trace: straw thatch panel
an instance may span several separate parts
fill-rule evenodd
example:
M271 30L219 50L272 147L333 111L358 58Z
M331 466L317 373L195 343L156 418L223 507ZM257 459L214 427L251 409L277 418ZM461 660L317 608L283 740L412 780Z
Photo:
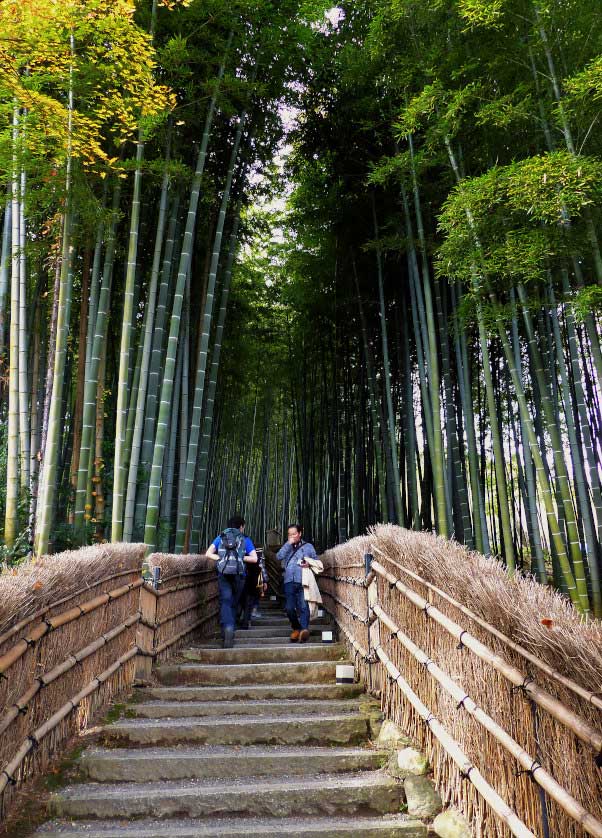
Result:
M69 738L85 729L90 716L106 705L115 694L131 686L134 675L134 659L129 659L108 677L95 681L126 654L132 654L135 647L144 545L125 545L119 544L94 547L44 558L0 577L0 624L4 631L0 644L0 770L8 773L1 775L0 816L6 811L14 786L45 770L50 760ZM94 690L79 702L48 733L32 744L29 738L74 699L89 684ZM17 764L11 767L14 757L29 744L31 748Z
M162 660L189 642L193 634L206 638L216 629L218 613L217 600L217 578L214 561L202 555L177 555L154 553L149 556L147 561L151 569L158 566L161 570L161 583L158 593L155 618L156 624L153 646L158 651L157 659Z
M602 711L558 681L543 672L465 613L463 606L564 676L593 693L602 691L602 626L594 621L584 621L561 596L529 579L509 578L501 564L438 537L382 525L365 537L355 539L324 554L325 573L320 582L327 607L334 613L345 633L369 652L368 626L359 619L368 616L367 590L360 585L364 574L364 554L374 547L376 557L389 573L430 603L597 730L602 730ZM596 763L597 754L562 723L514 686L485 660L480 659L382 577L376 577L377 600L382 609L419 648L457 682L473 700L553 775L558 782L595 817L602 820L602 772ZM448 696L426 669L381 625L377 641L415 691L496 790L536 835L544 834L543 819L548 818L550 835L579 838L587 833L563 812L559 805L546 797L544 810L539 787L494 738ZM477 836L505 838L509 833L445 754L395 684L384 676L381 664L367 663L355 647L353 651L360 674L381 696L383 709L427 750L434 768L435 779L447 800L459 806L473 822ZM409 571L458 601L456 606L411 576Z

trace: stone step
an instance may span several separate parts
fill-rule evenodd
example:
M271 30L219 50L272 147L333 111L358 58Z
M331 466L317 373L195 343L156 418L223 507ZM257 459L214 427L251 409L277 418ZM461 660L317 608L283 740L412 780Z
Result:
M296 644L291 641L289 635L288 631L279 635L252 635L246 632L240 631L235 634L235 648L245 646L263 647L267 645L272 646L295 646ZM310 635L310 640L306 641L305 646L313 646L332 645L330 644L322 644L320 632ZM223 649L221 639L215 638L211 641L203 645L203 648L208 648Z
M185 659L202 663L217 664L224 666L235 664L251 664L316 661L335 661L343 659L346 655L346 648L340 644L315 644L311 645L292 643L287 646L274 645L247 646L235 648L221 649L197 647L184 650L180 653Z
M336 661L318 660L309 662L290 662L251 664L234 664L225 666L206 664L186 664L159 666L156 671L157 678L162 684L169 685L179 684L228 685L250 684L335 683L336 677Z
M248 629L237 629L235 636L236 640L245 637L289 637L292 630L289 624L279 626L269 625L264 625L258 623L253 625ZM336 626L322 621L319 623L311 624L309 628L311 637L320 637L322 631L328 630L334 631ZM220 635L216 632L215 639L219 639Z
M128 824L122 821L106 822L54 822L43 827L35 834L41 838L219 838L292 838L303 838L308 835L318 838L427 838L428 830L421 822L403 815L378 818L362 816L337 819L324 817L320 818L233 818L204 821L194 820L147 821L143 820Z
M227 700L214 702L204 701L158 701L139 703L130 706L127 711L128 717L151 719L192 717L245 716L292 716L301 709L305 712L302 702L298 699L254 701ZM357 712L363 707L371 707L376 711L379 706L375 703L361 702L358 698L349 700L333 700L311 701L311 714L338 714Z
M328 745L351 745L365 742L372 733L370 715L357 713L347 714L310 715L306 712L303 716L298 714L271 718L258 716L196 717L157 720L137 719L120 721L105 727L102 732L103 743L111 745L152 746L194 743L212 745L237 745L242 746L255 744L278 745Z
M139 688L136 692L136 700L145 700L149 698L161 701L179 701L183 702L196 701L218 702L232 700L245 701L277 699L282 700L295 699L305 701L344 699L360 696L363 692L363 684L352 684L338 685L334 683L320 684L284 684L220 686L171 686Z
M280 746L249 746L244 748L221 746L202 746L197 748L183 747L176 748L112 749L95 748L87 750L80 759L79 764L84 778L96 782L145 782L173 780L260 777L353 772L378 769L386 763L389 753L366 748L340 747L289 748Z
M167 818L171 817L202 818L239 815L249 817L332 816L339 814L348 818L356 814L386 814L399 813L403 800L403 786L380 772L362 772L348 775L318 775L296 779L293 784L288 778L264 778L260 780L183 782L112 784L80 784L69 787L51 796L50 807L54 816L70 818ZM245 818L245 830L249 826Z

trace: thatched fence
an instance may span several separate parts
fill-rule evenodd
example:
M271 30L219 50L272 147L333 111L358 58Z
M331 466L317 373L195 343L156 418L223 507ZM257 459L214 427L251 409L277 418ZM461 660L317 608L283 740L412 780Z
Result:
M583 621L562 597L526 578L509 578L501 564L429 534L412 532L391 526L379 526L367 537L357 538L326 553L320 585L327 609L333 614L355 658L357 673L381 700L384 713L408 732L429 755L436 782L446 801L460 807L473 825L476 836L503 838L510 835L573 838L589 835L602 836L602 624Z
M215 566L206 557L153 554L147 559L157 583L145 583L141 573L146 550L144 545L115 544L98 546L47 557L0 576L0 821L6 816L15 792L24 782L46 770L53 757L60 756L69 740L87 728L89 720L105 708L116 695L127 692L137 678L148 679L153 662L176 650L194 632L211 632L217 621Z

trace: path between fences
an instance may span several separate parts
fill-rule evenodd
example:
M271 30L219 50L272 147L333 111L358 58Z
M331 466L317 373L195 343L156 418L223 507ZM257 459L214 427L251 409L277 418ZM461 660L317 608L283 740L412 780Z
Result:
M325 571L320 583L326 609L341 644L322 645L319 625L307 646L288 644L286 618L266 605L264 620L247 632L238 632L235 650L222 650L217 640L217 588L213 563L203 557L154 554L146 560L160 587L141 580L144 545L105 545L47 558L0 581L0 794L4 820L19 806L19 792L47 770L118 696L136 693L119 721L103 727L98 743L78 760L78 783L51 796L54 817L35 835L101 838L195 838L211 835L428 835L441 802L428 777L429 765L446 810L433 824L439 836L602 836L602 668L599 624L583 624L561 598L527 581L507 578L499 565L435 537L383 526L324 555ZM335 667L346 657L353 664L357 684L336 686ZM267 547L270 583L279 586L272 544Z

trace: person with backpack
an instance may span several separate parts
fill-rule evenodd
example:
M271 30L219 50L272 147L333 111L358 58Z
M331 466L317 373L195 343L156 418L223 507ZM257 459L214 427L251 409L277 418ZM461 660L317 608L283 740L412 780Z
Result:
M228 520L226 529L213 542L208 549L206 555L215 561L217 569L220 611L220 621L224 648L231 648L234 644L234 637L239 603L245 584L247 564L257 564L258 558L253 541L244 535L245 521L241 516L233 516Z
M277 554L277 558L281 563L284 575L283 582L285 597L285 609L291 624L292 631L290 637L291 642L306 642L310 636L309 628L310 616L309 606L304 594L303 579L303 569L309 567L308 559L317 560L317 554L313 545L303 540L303 528L298 524L289 525L287 541Z

